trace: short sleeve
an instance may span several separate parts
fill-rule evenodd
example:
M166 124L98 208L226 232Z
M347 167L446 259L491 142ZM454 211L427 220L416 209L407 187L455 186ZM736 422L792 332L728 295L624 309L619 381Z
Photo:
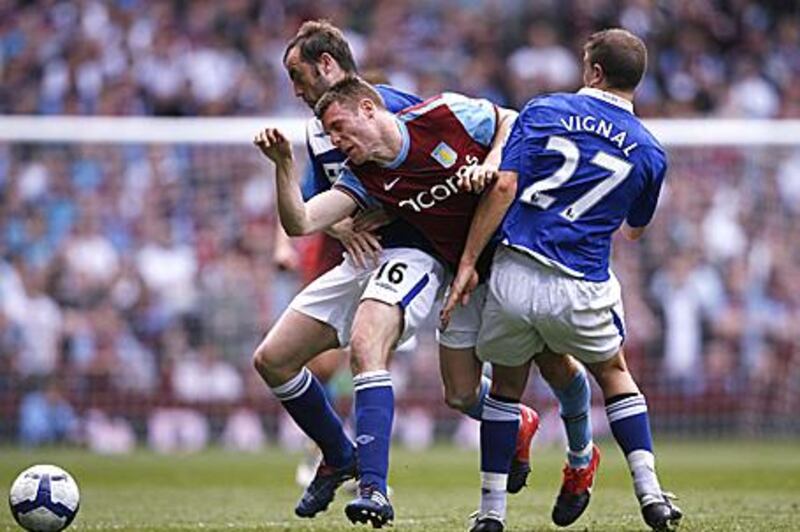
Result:
M492 145L497 127L497 109L493 103L485 99L476 99L453 93L445 93L441 96L468 133L475 141L485 146Z
M334 183L333 188L340 190L352 197L354 201L358 204L360 208L365 209L380 206L380 202L373 198L367 191L363 184L353 172L348 167L343 167L336 182Z
M520 173L521 169L524 144L524 135L522 126L518 117L515 121L503 146L501 162L499 166L499 171L510 171Z
M649 224L655 212L661 190L667 169L666 159L662 153L659 153L660 157L657 158L652 165L652 169L648 168L644 171L649 171L644 189L629 210L626 220L628 225L632 227L643 227Z
M392 113L396 113L408 107L418 104L422 101L418 96L404 92L386 85L376 85L375 87L381 96L387 109Z

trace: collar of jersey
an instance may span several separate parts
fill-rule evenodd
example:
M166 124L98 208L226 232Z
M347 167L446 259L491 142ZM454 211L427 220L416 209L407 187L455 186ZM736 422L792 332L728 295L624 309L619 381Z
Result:
M405 123L396 117L394 119L402 138L402 142L400 150L396 158L390 162L382 166L386 168L394 169L400 166L405 160L408 154L410 146L410 137Z
M633 103L612 93L598 89L587 87L583 87L578 92L578 94L590 96L599 99L617 106L633 114L634 110Z

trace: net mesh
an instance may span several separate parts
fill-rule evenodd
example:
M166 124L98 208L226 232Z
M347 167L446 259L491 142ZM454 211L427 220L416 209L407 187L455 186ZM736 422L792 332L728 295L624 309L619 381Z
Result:
M72 438L104 451L146 441L158 448L201 446L218 441L253 447L273 436L291 439L282 424L279 406L252 368L251 353L300 285L301 273L280 271L273 264L275 213L271 165L245 142L201 140L167 142L16 140L2 127L5 140L0 145L0 441L31 444ZM800 434L796 413L800 403L800 146L781 138L781 143L716 145L711 142L669 144L670 172L655 221L641 242L616 241L613 267L622 284L626 314L626 352L632 370L647 396L656 431L714 437L731 434L751 435ZM397 357L393 368L402 434L452 431L458 418L443 405L432 322L412 350ZM527 400L557 416L551 394L539 377L531 378ZM329 386L346 407L350 381L345 367ZM299 143L294 150L301 161L306 149ZM601 395L595 388L595 403L601 405ZM603 415L594 417L601 432Z

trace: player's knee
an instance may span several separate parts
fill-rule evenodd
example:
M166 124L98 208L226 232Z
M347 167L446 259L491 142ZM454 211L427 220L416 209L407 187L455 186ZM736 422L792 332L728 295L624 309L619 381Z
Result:
M252 358L254 367L259 374L269 383L282 382L286 380L296 373L296 368L291 364L287 363L271 345L267 343L262 343L255 351Z
M350 348L351 354L350 361L351 369L354 375L367 371L372 371L380 369L384 369L380 363L380 345L374 336L367 331L354 331L350 341Z
M628 392L638 391L635 383L631 375L623 358L619 354L611 359L598 363L587 364L588 368L602 390L606 391L610 390Z
M477 395L475 390L467 390L451 389L445 388L445 403L452 409L463 412L471 408L477 400Z
M538 356L534 359L544 380L553 388L560 390L566 388L581 369L571 356L548 354L544 354Z

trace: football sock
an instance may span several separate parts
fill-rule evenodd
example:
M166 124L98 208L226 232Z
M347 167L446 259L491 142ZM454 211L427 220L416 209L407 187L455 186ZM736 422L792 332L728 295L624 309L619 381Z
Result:
M481 515L491 510L496 512L505 519L506 507L506 485L508 474L515 449L520 419L519 405L517 401L491 394L486 397L483 412L480 432L481 448Z
M387 482L391 433L394 410L394 398L390 372L383 370L360 373L353 378L355 396L356 440L361 480L362 485L373 484L385 495L387 491Z
M591 461L592 453L592 434L590 414L591 402L591 388L585 371L582 367L564 390L552 389L559 402L560 408L560 414L565 427L568 441L567 459L570 466L574 468L587 467Z
M661 489L655 471L655 460L646 402L644 396L640 394L622 394L606 399L606 412L615 439L626 457L633 479L636 496L642 504L649 503L652 498L661 500Z
M469 417L478 421L482 421L482 416L485 400L491 387L491 380L485 375L481 377L480 387L478 392L478 396L475 402L463 411Z
M353 450L353 444L345 434L341 420L335 412L328 400L321 384L309 370L304 367L299 374L282 385L272 388L273 392L296 423L321 449L325 463L335 467L341 467L351 463L354 457Z

